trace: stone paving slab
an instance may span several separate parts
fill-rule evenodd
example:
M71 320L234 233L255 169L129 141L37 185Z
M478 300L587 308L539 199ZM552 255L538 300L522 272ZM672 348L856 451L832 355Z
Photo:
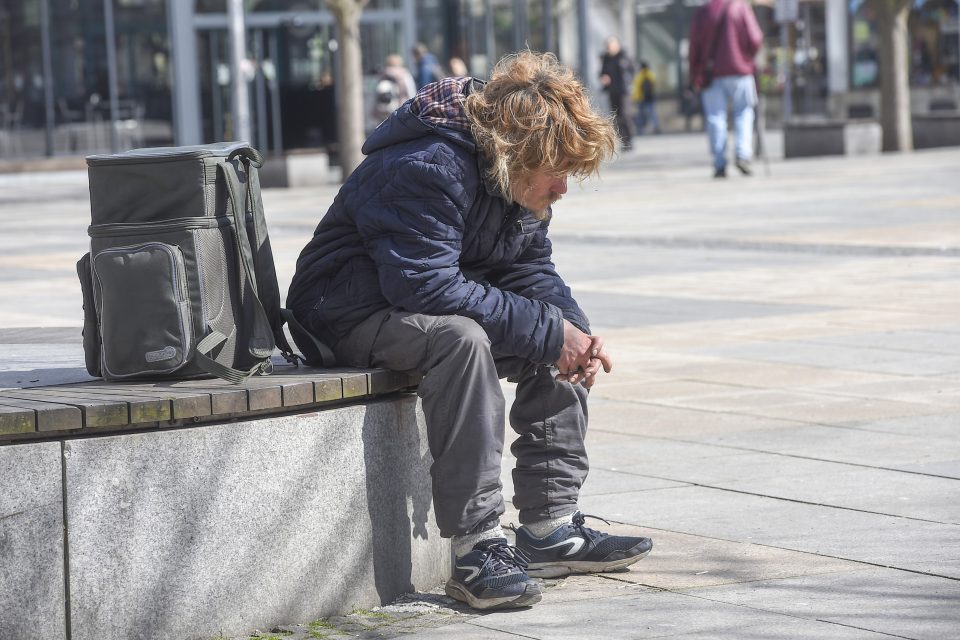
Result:
M705 319L724 319L773 315L778 316L802 313L814 313L824 311L824 306L762 302L744 302L725 300L713 300L705 298L687 298L641 295L626 295L622 292L601 294L582 286L577 296L578 303L591 310L592 315L602 317L602 327L609 328L699 322Z
M650 537L654 543L654 552L625 571L603 574L607 579L673 591L694 589L729 584L756 583L790 577L862 570L863 565L859 563L807 553L759 545L688 534L642 526L614 523L608 526L595 519L589 526L602 526L605 531L621 535L640 535Z
M790 431L805 425L802 421L741 413L712 411L670 406L663 401L653 402L636 402L627 400L620 402L612 401L591 405L591 421L596 427L593 432L601 430L622 435L651 436L684 440L696 440L721 439L727 434L760 431Z
M805 504L702 487L687 487L643 493L585 497L580 504L586 512L601 514L617 521L704 536L758 544L922 572L933 563L938 566L937 575L960 579L960 527L956 526Z
M952 440L927 438L920 434L908 435L866 431L860 428L850 428L810 425L799 425L789 430L754 430L701 436L698 440L702 442L743 448L748 450L773 452L782 454L845 462L875 467L903 468L903 465L950 461L960 458L960 437Z
M960 626L960 582L888 569L876 569L769 581L758 588L740 585L698 590L697 595L711 600L774 611L793 616L827 621L902 637L937 640L955 637Z
M693 366L674 366L661 368L657 373L666 378L682 378L724 384L763 388L792 389L853 383L890 380L894 377L884 373L846 370L837 368L811 366L785 363L753 362L737 359L723 359L701 356L701 360Z
M619 468L620 475L628 477L633 473L661 478L681 478L688 483L785 499L952 524L960 524L960 501L954 500L959 487L955 479L924 476L883 469L860 468L826 461L790 458L776 455L750 453L711 459L710 466L687 464L680 470L644 462Z
M745 619L742 625L729 629L722 629L709 625L706 630L689 633L667 628L662 629L666 633L647 637L640 632L619 636L624 639L645 637L668 638L672 640L778 640L796 638L815 638L819 640L864 640L890 638L885 634L880 634L820 621L787 618L777 619L777 625L772 627L766 622L749 624ZM452 638L467 640L504 640L517 638L518 634L510 630L504 631L493 629L483 624L485 619L478 620L417 632L412 636L420 640L448 640ZM594 625L583 630L583 638L610 639L602 635L603 621L590 620ZM545 630L529 629L523 637L548 640L556 636ZM645 612L621 611L619 615L644 620Z
M901 377L888 382L878 382L844 385L822 388L822 393L865 398L879 398L918 404L922 403L953 408L960 411L960 382L939 378L922 378Z
M960 355L960 335L928 330L903 330L899 331L871 332L811 339L810 341L833 345L833 344L871 348L889 348L904 349L916 352L924 352L938 354L948 354Z
M803 393L775 391L764 391L717 396L661 401L664 403L718 412L733 412L740 414L786 419L815 424L834 424L902 417L938 414L944 410L941 404L903 402L879 399L875 397L857 398L807 392Z
M737 606L669 592L653 592L598 599L587 599L553 605L546 599L535 607L510 614L475 618L470 624L487 629L505 631L528 638L559 640L563 639L658 638L680 636L684 633L734 634L744 627L760 626L777 629L794 623L791 617L770 613L761 609Z
M749 454L753 452L725 446L691 441L675 440L669 437L653 437L639 436L597 428L589 431L586 439L588 451L592 452L593 466L614 471L633 467L644 470L647 474L654 477L671 473L684 473L689 465L709 467L718 462L728 464L726 459Z
M581 495L603 495L627 492L653 491L682 486L688 486L687 482L667 480L635 474L621 473L616 470L609 470L598 466L590 469L588 479L582 487ZM509 497L513 495L513 482L511 472L515 463L515 459L509 456L504 456L503 465L504 470L501 478L504 496Z
M893 467L901 470L960 480L960 458L941 462L915 464L909 464L893 465Z

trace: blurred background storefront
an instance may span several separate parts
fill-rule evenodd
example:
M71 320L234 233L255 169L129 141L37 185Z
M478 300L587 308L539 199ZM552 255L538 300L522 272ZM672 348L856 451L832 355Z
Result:
M272 153L336 145L335 87L344 82L362 81L370 101L376 77L387 53L400 53L412 67L410 49L423 41L447 71L452 57L463 59L471 75L485 76L499 56L524 47L552 51L580 73L602 102L596 79L604 37L618 35L633 58L647 61L656 74L661 115L666 131L700 127L686 72L687 36L692 15L703 0L370 0L361 18L364 78L339 79L336 61L338 47L335 22L321 0L255 0L246 2L247 58L242 73L249 84L255 146ZM226 0L5 0L0 6L0 159L72 156L143 146L203 143L233 137ZM777 20L774 0L756 0L754 8L766 37L759 59L759 88L766 98L768 126L779 125L786 77L790 79L791 111L795 116L876 117L878 109L878 35L870 4L864 0L800 0L794 21L784 27ZM910 18L910 77L914 112L956 109L960 94L960 38L957 0L916 0Z

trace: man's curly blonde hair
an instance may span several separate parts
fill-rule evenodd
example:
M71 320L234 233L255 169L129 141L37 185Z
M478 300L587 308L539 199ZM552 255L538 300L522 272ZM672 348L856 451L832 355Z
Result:
M602 163L612 157L616 149L616 134L611 120L599 114L591 107L585 89L569 68L559 62L553 54L525 51L506 56L498 62L484 88L467 96L465 106L472 133L487 168L487 177L502 195L510 199L511 185L530 173L541 170L554 175L568 175L581 180L597 173Z

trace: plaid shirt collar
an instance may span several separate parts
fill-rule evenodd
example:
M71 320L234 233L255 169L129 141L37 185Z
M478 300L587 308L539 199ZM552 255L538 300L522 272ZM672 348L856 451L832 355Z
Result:
M412 111L421 119L434 125L452 129L470 134L470 123L466 116L464 106L466 85L473 79L468 77L450 77L424 86L415 97L412 105Z

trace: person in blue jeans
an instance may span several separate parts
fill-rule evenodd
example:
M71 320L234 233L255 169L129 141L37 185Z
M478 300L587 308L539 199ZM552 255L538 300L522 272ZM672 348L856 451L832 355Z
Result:
M750 5L743 0L711 0L697 11L691 24L689 58L690 77L693 87L701 91L704 113L710 148L714 163L714 177L726 178L727 152L727 109L732 109L736 140L735 165L745 175L750 175L753 150L753 128L757 93L754 79L755 67L754 59L762 41L763 35Z
M735 140L735 165L745 175L751 175L751 161L753 153L753 132L757 95L753 75L731 76L715 78L711 84L701 92L710 148L714 161L715 177L725 177L727 160L728 122L728 106L732 111Z

